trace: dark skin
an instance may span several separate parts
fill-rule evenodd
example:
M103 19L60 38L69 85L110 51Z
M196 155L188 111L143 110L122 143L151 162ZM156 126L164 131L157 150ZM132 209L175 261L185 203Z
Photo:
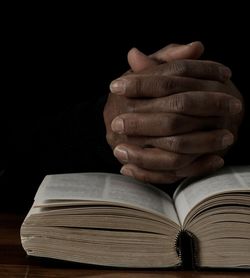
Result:
M128 57L131 68L135 72L130 72L111 83L111 92L104 110L104 116L107 132L107 140L114 151L114 154L123 165L120 173L148 182L169 184L187 177L206 174L223 166L224 162L223 157L227 150L235 141L243 113L242 108L242 97L240 93L230 80L231 74L230 70L222 64L209 61L182 59L188 56L193 59L199 58L199 45L194 44L189 49L174 51L178 46L171 46L172 52L165 48L149 58L138 52L130 53Z

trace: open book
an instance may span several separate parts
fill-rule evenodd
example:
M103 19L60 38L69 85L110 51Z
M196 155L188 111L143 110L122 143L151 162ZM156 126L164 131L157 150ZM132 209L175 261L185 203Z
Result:
M176 190L172 199L164 192L149 184L145 184L121 175L102 173L81 173L50 175L46 176L39 188L33 205L21 226L21 238L22 244L28 255L58 259L83 263L109 266L124 267L152 268L157 267L179 267L191 264L198 267L241 268L250 268L250 166L227 167L213 174L202 179L183 182Z

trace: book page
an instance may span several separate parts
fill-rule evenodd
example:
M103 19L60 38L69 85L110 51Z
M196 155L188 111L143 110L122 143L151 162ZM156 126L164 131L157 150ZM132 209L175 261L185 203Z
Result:
M36 194L34 206L38 206L47 202L56 201L97 201L128 205L135 208L139 208L160 214L165 217L170 218L173 222L180 224L171 198L167 194L153 186L152 185L143 183L131 178L116 174L104 173L74 173L72 174L67 174L49 175L45 177Z
M222 193L237 191L250 191L250 166L235 166L233 167L225 167L213 174L204 178L194 182L189 180L183 182L176 190L174 197L175 206L181 223L182 225L189 211L203 200L211 196Z

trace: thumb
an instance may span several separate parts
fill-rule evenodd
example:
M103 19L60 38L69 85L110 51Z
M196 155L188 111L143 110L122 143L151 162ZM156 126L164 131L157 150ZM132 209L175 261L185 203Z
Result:
M203 54L204 50L204 46L200 41L196 41L189 44L184 45L174 44L170 44L149 56L150 57L162 63L171 61L179 59L198 59Z
M127 57L128 61L129 64L133 72L139 72L143 70L151 67L158 64L158 63L155 59L151 58L140 51L136 48L132 48L128 53Z
M139 72L146 69L158 64L168 62L173 60L182 59L197 59L201 56L204 51L204 47L202 43L197 41L187 45L183 45L171 44L163 48L149 56L147 56L137 49L133 47L128 53L128 62L133 72Z

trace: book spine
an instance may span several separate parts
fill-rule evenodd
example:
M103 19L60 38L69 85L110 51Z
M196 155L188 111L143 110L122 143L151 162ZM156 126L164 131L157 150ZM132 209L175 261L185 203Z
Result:
M186 270L190 270L195 269L198 264L198 260L196 244L196 240L193 234L188 231L184 230L181 230L178 235L176 240L176 244L175 244L177 255L181 258L182 264L182 268Z

